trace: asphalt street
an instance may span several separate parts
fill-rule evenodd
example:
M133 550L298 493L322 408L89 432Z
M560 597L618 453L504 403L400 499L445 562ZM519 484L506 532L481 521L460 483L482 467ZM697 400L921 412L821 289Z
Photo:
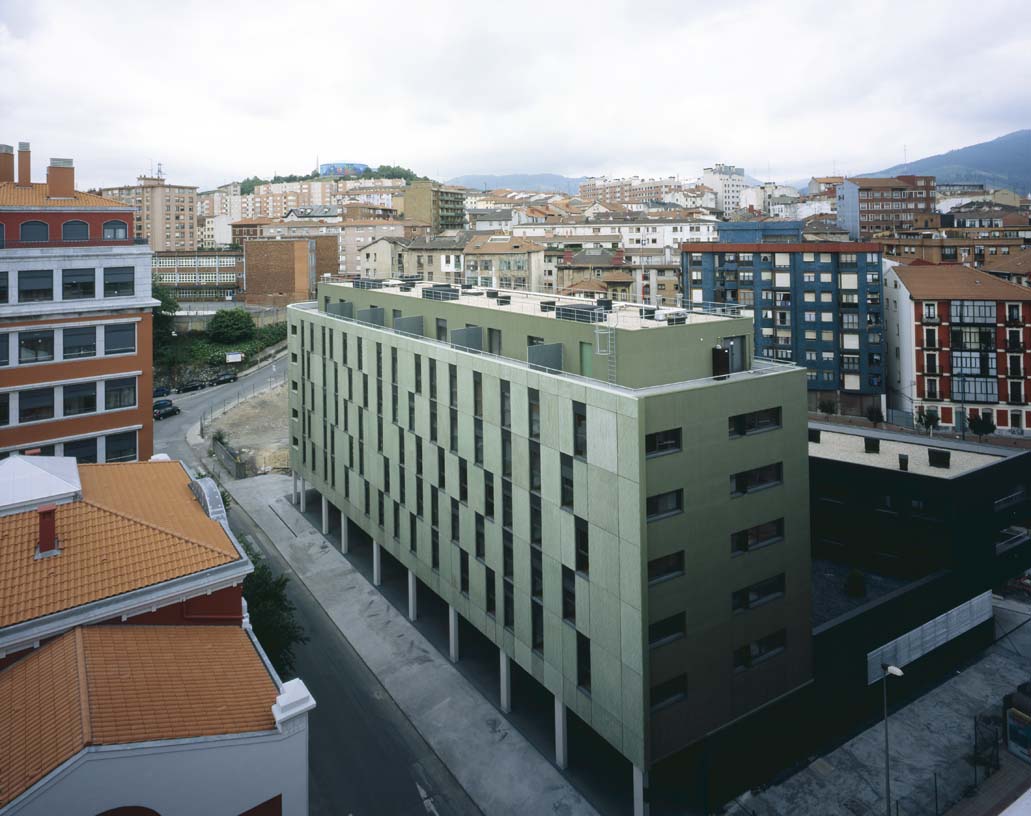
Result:
M314 816L357 816L392 815L471 816L481 813L301 582L293 579L288 585L288 595L310 640L295 650L295 669L318 702L310 719L309 748L310 813ZM155 452L184 460L193 471L201 464L185 441L185 433L205 412L267 383L273 372L270 364L233 383L170 398L183 410L180 415L155 423ZM239 508L230 507L229 522L238 538L257 547L277 575L289 569L267 537ZM275 376L281 376L286 362L278 361Z

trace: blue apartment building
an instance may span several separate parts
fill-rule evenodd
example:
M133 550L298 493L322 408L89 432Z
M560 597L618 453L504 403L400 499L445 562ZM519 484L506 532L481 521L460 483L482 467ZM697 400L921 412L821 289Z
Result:
M683 243L681 263L685 300L732 305L754 310L755 353L806 367L810 409L816 410L822 401L832 400L840 413L862 415L872 406L883 407L885 359L884 312L880 245L875 243L804 241L802 221L727 222L718 226L718 243Z

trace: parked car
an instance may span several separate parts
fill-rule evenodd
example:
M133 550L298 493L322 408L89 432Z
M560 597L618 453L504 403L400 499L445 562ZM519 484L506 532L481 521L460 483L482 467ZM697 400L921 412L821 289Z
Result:
M171 389L164 386L154 387L152 397L162 397L167 396L171 394Z
M181 384L176 390L177 393L186 393L207 388L207 383L201 380L191 380Z
M172 406L173 404L172 400L168 399L160 399L153 402L152 410L157 411Z
M235 372L225 372L218 374L215 378L210 381L210 385L214 385L225 384L237 381L238 378Z
M181 413L180 408L174 405L170 404L160 408L156 408L153 412L153 418L156 420L160 420L168 417L177 415Z

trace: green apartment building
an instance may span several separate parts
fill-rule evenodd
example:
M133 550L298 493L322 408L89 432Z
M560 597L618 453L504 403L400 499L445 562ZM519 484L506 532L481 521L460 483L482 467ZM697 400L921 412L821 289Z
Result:
M566 765L566 716L570 710L633 763L635 812L645 812L648 767L810 680L810 566L805 369L753 357L753 323L747 312L713 313L700 306L679 310L467 287L360 280L352 284L322 284L316 302L289 306L290 407L295 502L312 486L322 495L324 533L332 507L372 537L375 584L383 549L408 569L410 617L415 617L416 587L424 585L449 604L452 660L458 660L457 616L464 618L499 648L501 709L509 710L512 659L555 696L556 764Z
M461 230L465 228L464 191L429 180L418 180L412 182L407 186L404 197L405 219L428 224L434 234L449 230Z

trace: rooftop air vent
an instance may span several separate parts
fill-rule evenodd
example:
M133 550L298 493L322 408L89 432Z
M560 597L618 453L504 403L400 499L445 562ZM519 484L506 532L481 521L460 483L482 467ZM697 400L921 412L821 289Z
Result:
M821 441L821 430L813 428L808 428L808 442L813 443L819 444Z
M947 450L928 448L928 463L930 467L946 469L950 469L951 452Z
M880 439L869 437L864 437L864 448L866 453L880 453Z

